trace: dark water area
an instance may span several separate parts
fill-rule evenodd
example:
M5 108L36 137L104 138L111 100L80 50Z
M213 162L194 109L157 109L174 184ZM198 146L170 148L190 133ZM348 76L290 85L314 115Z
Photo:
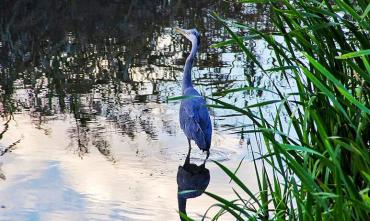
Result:
M271 87L270 79L255 69L255 65L235 47L214 48L210 45L228 39L225 29L209 15L213 12L236 21L242 21L263 31L269 31L269 9L262 5L244 5L221 1L163 1L117 0L113 1L1 0L0 6L0 112L3 122L0 148L4 153L0 158L2 164L0 186L0 220L141 220L178 219L178 207L176 175L186 159L187 141L179 126L178 119L179 101L168 101L169 97L181 95L181 81L184 62L191 46L188 41L174 32L174 27L197 28L201 35L201 45L193 71L193 83L202 95L210 96L216 92L240 86ZM214 130L210 159L221 161L232 167L236 167L241 159L248 154L247 144L249 139L237 133L236 126L252 124L248 120L230 111L210 108L211 119ZM210 178L208 190L229 196L233 193L225 175L212 163L206 163ZM246 91L223 98L242 106L268 98L259 93ZM187 202L188 214L195 218L202 214L213 201L202 195ZM250 40L248 46L263 64L275 62L269 49L259 40ZM190 160L201 163L205 155L195 147ZM13 142L12 151L4 152ZM250 183L252 190L256 183L251 179ZM246 171L252 165L245 163ZM254 174L244 174L248 178Z

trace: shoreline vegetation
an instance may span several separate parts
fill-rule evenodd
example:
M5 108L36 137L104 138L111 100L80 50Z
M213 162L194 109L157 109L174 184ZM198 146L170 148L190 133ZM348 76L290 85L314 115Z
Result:
M259 191L254 194L237 175L249 171L234 171L214 161L230 178L236 187L234 199L226 199L216 193L204 192L217 202L204 213L203 220L207 216L209 209L218 211L211 220L221 220L226 213L239 220L368 220L370 213L370 200L369 196L370 184L370 17L370 3L366 0L335 0L331 1L301 0L284 1L266 0L239 0L244 4L269 4L271 11L271 22L275 31L267 34L240 22L230 21L213 14L214 18L224 26L231 39L212 45L218 47L236 45L243 51L248 59L253 61L266 76L272 72L278 72L295 85L293 93L283 93L274 84L274 92L280 96L280 101L266 101L250 106L240 107L222 100L223 96L248 90L266 90L262 88L247 87L230 89L207 98L213 102L209 107L230 109L249 118L255 125L253 130L241 130L243 134L251 133L261 138L262 152L260 146L258 154L252 151ZM248 47L249 39L264 40L272 50L278 64L268 70L261 65ZM276 114L271 121L264 117L262 110L267 105L276 110ZM285 120L281 118L281 113L288 113L288 129L283 126ZM183 214L179 215L185 220L193 220ZM247 34L243 35L235 29Z

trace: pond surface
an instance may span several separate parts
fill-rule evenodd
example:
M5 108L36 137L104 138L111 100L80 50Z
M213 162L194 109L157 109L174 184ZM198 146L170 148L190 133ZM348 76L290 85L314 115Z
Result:
M0 141L1 156L0 185L0 220L178 220L177 175L179 166L184 164L188 148L186 138L178 124L179 101L168 101L168 97L181 95L182 68L190 47L189 42L174 33L173 27L196 28L201 32L201 46L193 71L193 80L196 87L203 95L210 96L215 92L239 86L268 87L270 83L238 49L230 47L221 49L212 48L211 45L227 38L225 31L209 14L213 11L225 17L243 21L262 30L268 30L268 10L265 6L255 5L244 6L223 1L157 1L87 1L27 0L5 1L0 6L1 26L0 57L1 95L0 108L4 133ZM213 131L210 159L219 161L232 168L236 168L242 158L250 159L249 143L255 143L254 138L239 134L237 127L251 125L248 119L235 115L231 111L210 108ZM227 177L213 162L207 162L205 166L210 172L210 181L207 190L229 199L235 198ZM186 209L190 217L198 219L215 201L203 194L199 197L188 200ZM224 98L224 100L241 105L251 104L267 98L261 93L244 91ZM274 62L267 47L259 41L250 41L247 46L258 55L258 59L264 64ZM241 169L240 175L252 190L257 189L253 165L246 160ZM200 164L206 156L193 145L190 162ZM7 152L3 152L9 145L19 141Z

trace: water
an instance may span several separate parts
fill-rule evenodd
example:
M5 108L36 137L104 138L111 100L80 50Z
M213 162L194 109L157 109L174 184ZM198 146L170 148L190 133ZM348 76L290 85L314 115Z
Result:
M237 86L269 87L270 80L256 70L255 65L234 47L220 49L210 48L211 44L227 38L225 30L208 15L214 11L228 18L246 21L249 25L268 31L268 8L260 5L243 6L222 1L199 1L188 3L181 1L41 1L33 4L19 0L0 4L1 28L0 55L1 93L0 109L3 120L4 135L0 141L1 150L15 142L20 141L1 157L0 184L0 220L178 220L177 184L176 179L179 166L184 164L187 151L187 141L178 124L179 101L167 101L167 98L180 95L182 69L190 46L189 42L173 32L173 27L197 28L202 34L201 48L193 72L193 79L198 90L205 95ZM249 142L254 142L252 138L239 135L234 127L252 123L242 116L230 116L234 112L211 108L210 112L214 130L210 159L219 161L234 169L243 157L250 158ZM215 164L209 162L205 165L211 175L207 190L230 199L235 198L227 177ZM204 195L188 200L186 210L191 217L198 219L215 200ZM253 92L242 92L223 99L242 106L269 98L269 95ZM247 46L260 55L258 59L265 64L275 62L266 46L259 41L250 41ZM257 189L253 166L248 159L242 166L240 175L252 190ZM190 161L200 165L206 155L194 147Z

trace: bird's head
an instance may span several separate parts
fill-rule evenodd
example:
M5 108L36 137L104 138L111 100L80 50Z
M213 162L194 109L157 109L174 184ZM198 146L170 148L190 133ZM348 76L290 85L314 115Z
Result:
M189 40L194 44L196 44L199 48L200 44L200 35L198 31L194 28L195 29L187 29L189 30L183 29L177 27L176 26L175 31L181 34Z

